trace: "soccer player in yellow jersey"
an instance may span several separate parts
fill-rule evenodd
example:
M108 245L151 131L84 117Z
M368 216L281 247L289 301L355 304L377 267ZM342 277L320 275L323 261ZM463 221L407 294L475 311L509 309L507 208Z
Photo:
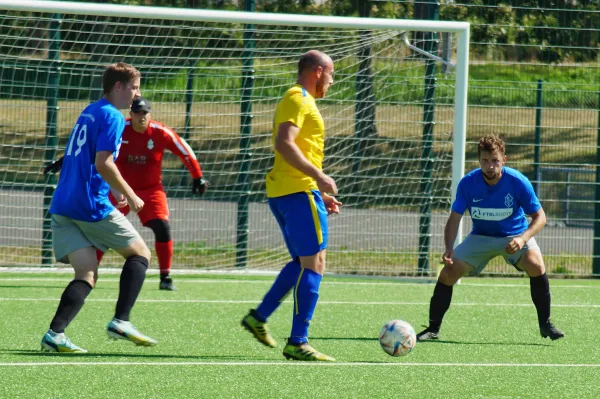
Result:
M324 97L333 82L334 65L332 59L325 53L312 49L299 59L297 83L288 89L276 107L273 128L273 143L275 151L274 165L266 179L267 196L270 208L279 224L292 259L282 270L259 306L251 311L242 319L242 325L266 346L275 347L276 343L269 333L266 322L268 318L293 288L294 307L291 334L282 354L288 359L312 361L335 361L332 357L323 354L308 345L308 328L317 303L320 283L325 270L325 261L328 233L328 214L339 213L340 202L332 196L338 193L335 181L321 170L324 154L325 131L323 119L316 105L315 99Z

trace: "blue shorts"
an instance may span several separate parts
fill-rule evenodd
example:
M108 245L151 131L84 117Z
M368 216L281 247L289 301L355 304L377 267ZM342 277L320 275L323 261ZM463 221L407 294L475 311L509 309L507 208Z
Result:
M285 242L293 260L300 256L311 256L316 254L327 247L328 233L328 227L327 212L320 192L315 189L310 192L300 192L280 197L270 198L268 200L269 206L279 225L282 231Z

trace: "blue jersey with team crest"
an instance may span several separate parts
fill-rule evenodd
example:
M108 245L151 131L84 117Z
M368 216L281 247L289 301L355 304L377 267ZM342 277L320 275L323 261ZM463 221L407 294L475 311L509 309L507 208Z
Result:
M458 186L456 198L452 206L452 211L462 214L468 209L472 219L472 234L499 237L519 235L528 228L528 223L526 216L536 212L542 207L529 180L517 170L503 166L501 178L496 185L491 186L486 183L481 169L473 170L462 178Z
M102 220L115 209L108 198L109 186L97 171L95 165L95 156L98 151L111 151L116 160L121 143L125 120L121 113L110 103L104 98L87 106L80 115L68 140L58 184L52 200L50 213L64 216L77 220L93 222Z

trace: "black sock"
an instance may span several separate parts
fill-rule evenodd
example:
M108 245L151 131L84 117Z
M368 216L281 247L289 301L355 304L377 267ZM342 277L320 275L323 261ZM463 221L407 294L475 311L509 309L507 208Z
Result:
M531 298L536 308L539 325L544 324L548 322L550 317L551 297L548 278L546 272L543 275L535 277L530 277Z
M429 315L429 328L437 332L440 328L444 316L450 305L453 291L453 287L445 285L438 281L434 289L434 292L430 302Z
M66 328L75 317L81 309L84 303L86 298L92 290L92 286L87 281L81 280L72 280L65 289L63 293L58 307L54 317L50 325L50 329L56 333L63 333Z
M170 278L170 274L168 273L161 273L160 276L160 280L163 281L169 278Z
M144 257L135 255L128 258L124 264L120 279L120 290L115 313L115 318L125 321L129 321L129 315L142 288L145 278L146 272L148 265L148 260Z

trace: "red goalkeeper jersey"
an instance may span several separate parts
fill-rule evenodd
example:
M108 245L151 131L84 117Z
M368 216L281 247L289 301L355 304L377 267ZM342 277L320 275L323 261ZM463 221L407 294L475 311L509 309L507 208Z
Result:
M191 148L178 134L160 122L151 120L147 129L143 132L136 132L131 125L130 119L128 118L124 129L121 148L116 163L120 172L129 185L135 190L147 189L161 184L162 180L162 160L165 149L169 150L181 159L194 179L202 177L202 172L199 164Z

